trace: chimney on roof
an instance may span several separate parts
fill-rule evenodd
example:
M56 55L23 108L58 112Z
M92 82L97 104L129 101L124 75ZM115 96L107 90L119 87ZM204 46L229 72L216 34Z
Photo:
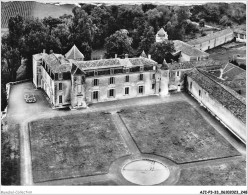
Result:
M53 50L50 50L50 54L54 53Z
M125 54L125 58L128 58L128 54Z
M43 49L43 53L46 53L46 51L47 50Z
M219 78L222 79L223 79L223 71L224 71L222 67L220 70L220 74Z
M117 54L115 54L115 58L117 58Z
M148 59L151 59L151 54L148 54Z
M103 59L103 57L104 56L100 55L100 59Z

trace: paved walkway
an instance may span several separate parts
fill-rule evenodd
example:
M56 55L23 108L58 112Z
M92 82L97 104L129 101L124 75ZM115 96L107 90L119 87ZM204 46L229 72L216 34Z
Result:
M140 154L140 152L138 148L132 138L128 130L127 129L126 125L125 125L119 115L115 112L113 113L112 114L112 118L117 129L121 135L129 149L129 153L130 152L135 155Z

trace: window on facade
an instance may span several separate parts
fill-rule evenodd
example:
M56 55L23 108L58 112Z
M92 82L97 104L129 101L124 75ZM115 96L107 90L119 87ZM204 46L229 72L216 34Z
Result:
M96 100L98 99L98 91L93 91L93 99Z
M77 88L78 94L81 94L81 85L77 85Z
M63 79L63 73L58 73L58 79L61 80Z
M177 71L177 76L179 76L179 71Z
M94 79L93 81L93 85L96 86L98 86L99 82L99 80L98 79Z
M129 82L129 75L126 75L125 80L125 82Z
M109 92L109 97L114 97L114 89L110 89Z
M152 77L152 79L155 79L155 74L153 74Z
M125 87L125 95L128 95L129 93L129 87Z
M59 102L61 105L62 101L62 95L60 95L59 98Z
M143 74L140 74L140 75L139 79L142 80L143 80Z
M192 82L190 82L190 89L192 89Z
M144 87L143 86L139 86L139 94L143 94L144 90Z
M152 84L152 89L155 89L155 84Z
M199 90L199 96L201 96L201 90Z
M112 84L116 83L115 82L115 78L114 77L110 77L109 83Z
M62 90L62 83L59 83L59 90Z

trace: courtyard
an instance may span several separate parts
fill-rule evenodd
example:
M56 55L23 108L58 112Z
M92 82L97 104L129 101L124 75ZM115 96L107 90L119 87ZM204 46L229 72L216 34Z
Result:
M127 180L122 174L124 168L127 164L137 160L148 159L152 162L157 162L167 167L169 172L168 178L157 185L245 185L245 145L239 142L225 127L186 93L178 93L162 98L158 96L153 96L94 104L87 109L70 111L71 110L52 110L49 105L42 90L35 90L30 82L16 85L11 90L10 102L8 114L8 121L17 123L13 131L13 135L20 131L20 167L22 185L137 185ZM34 92L38 101L34 104L27 104L23 99L23 94L26 89ZM147 172L146 168L139 167L136 171L142 170ZM20 110L26 110L22 115ZM14 109L15 104L19 105Z
M36 120L29 123L30 144L32 168L32 179L34 185L136 185L124 178L121 171L126 164L137 160L148 159L155 162L156 161L168 167L170 174L168 179L157 185L245 185L245 157L230 143L219 133L209 121L205 120L201 113L189 102L187 97L181 94L181 98L173 100L169 98L169 102L161 102L148 105L140 105L123 107L116 102L115 109L106 107L105 112L85 110L80 114L74 114Z

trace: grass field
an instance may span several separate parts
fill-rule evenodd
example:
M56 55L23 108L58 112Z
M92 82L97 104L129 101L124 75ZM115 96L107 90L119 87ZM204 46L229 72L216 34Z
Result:
M211 58L215 60L221 60L219 61L229 62L227 61L232 60L233 56L236 56L238 54L241 56L246 56L246 50L241 50L238 48L237 47L233 48L223 48L222 46L218 46L220 47L217 47L213 49L207 51L207 53L211 54L210 55L210 59ZM241 43L240 44L241 47L245 44Z
M32 162L33 178L34 182L39 182L58 179L92 175L108 173L108 170L111 163L118 158L129 154L128 149L120 136L116 130L114 125L111 120L109 115L101 113L89 113L91 114L86 114L54 118L36 121L30 124L30 134L31 146Z
M225 185L229 186L244 185L245 187L246 181L246 175L245 171L246 163L244 160L238 160L236 161L227 163L223 163L219 165L213 165L202 167L197 167L186 169L181 170L181 175L177 185L217 185L221 186Z
M211 159L239 155L239 152L232 146L209 124L201 116L192 106L185 102L173 102L171 103L154 105L150 106L144 106L136 108L125 109L119 114L125 123L138 147L142 153L148 153L166 157L178 163L180 163Z

